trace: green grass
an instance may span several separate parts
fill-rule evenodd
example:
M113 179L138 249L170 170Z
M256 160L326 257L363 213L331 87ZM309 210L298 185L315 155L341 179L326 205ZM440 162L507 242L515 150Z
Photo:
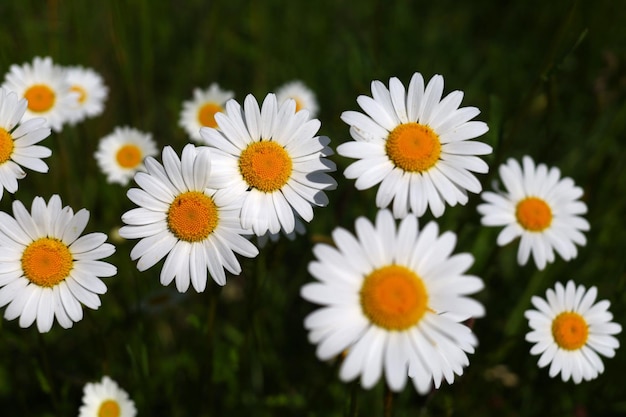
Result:
M472 252L477 260L470 272L483 278L487 287L476 297L486 305L487 316L473 324L480 344L462 378L423 398L409 386L394 398L394 416L450 416L624 415L626 408L622 385L626 359L623 350L604 362L607 370L597 380L576 385L549 378L545 369L538 369L523 335L529 330L522 312L530 307L530 296L569 279L599 289L599 299L610 299L615 321L626 325L626 276L625 272L626 154L626 13L620 1L516 1L506 3L487 0L468 2L382 1L252 2L238 1L133 1L25 0L0 2L0 72L38 56L51 56L58 64L90 66L103 75L111 92L103 115L44 140L53 151L48 175L29 172L14 197L29 206L34 196L60 194L64 204L91 210L89 230L110 233L121 225L120 214L133 207L121 186L107 184L92 157L99 139L121 124L152 132L159 145L181 149L188 140L178 124L179 111L194 89L215 82L234 92L240 103L249 92L260 99L286 81L301 79L316 92L320 105L321 134L329 136L333 147L350 139L347 126L338 118L343 110L357 110L356 96L369 93L370 82L397 76L406 84L414 72L444 75L447 91L464 90L463 106L478 106L491 129L482 139L494 147L489 174L480 176L484 189L490 189L500 162L527 154L537 161L556 166L584 189L592 228L578 257L571 262L557 261L538 273L532 263L522 268L515 263L516 243L500 249L494 245L498 230L482 228L475 207L480 198L473 194L467 207L448 208L439 222L442 228L459 233L457 252ZM337 225L352 230L356 216L375 216L375 189L359 192L341 173L350 161L335 155L339 188L330 194L330 207L318 209L305 237L265 247L257 259L242 261L244 272L221 288L210 282L206 292L181 294L158 283L160 264L140 274L128 255L135 242L116 242L117 253L108 260L118 266L118 275L110 280L99 311L85 310L85 318L68 331L55 325L50 333L39 335L36 328L20 329L16 321L0 320L0 407L4 416L64 416L77 414L84 384L108 374L129 392L142 416L345 416L355 407L360 416L383 415L383 382L370 392L338 380L338 364L318 361L302 327L303 318L315 307L299 298L299 287L312 279L306 271L313 243L325 239ZM514 387L490 376L499 364L518 376ZM0 210L11 213L11 197L5 193Z

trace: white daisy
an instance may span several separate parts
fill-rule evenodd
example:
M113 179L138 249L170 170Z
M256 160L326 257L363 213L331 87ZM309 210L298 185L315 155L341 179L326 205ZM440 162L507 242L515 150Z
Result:
M118 183L125 186L135 174L137 172L145 169L143 162L146 157L150 156L154 156L159 152L151 134L142 132L134 128L126 127L116 127L112 133L100 139L98 148L94 155L99 166L102 171L107 177L108 183Z
M212 83L209 88L204 90L197 88L193 90L193 100L183 102L183 108L180 114L179 125L185 130L193 141L201 142L200 128L205 127L215 128L217 125L215 118L216 114L224 111L224 107L226 102L234 97L234 93L220 88L218 84Z
M22 170L22 166L37 172L45 173L49 170L47 164L41 159L51 156L51 150L37 144L50 135L50 129L45 126L45 119L37 118L26 121L22 121L27 105L26 99L18 99L16 93L0 88L0 200L5 189L11 193L15 193L18 188L17 180L25 177L26 173Z
M16 92L18 96L27 99L28 105L24 117L25 121L37 117L45 117L49 126L56 132L60 132L64 123L68 122L79 95L72 91L63 68L53 63L51 57L34 57L32 64L26 63L20 66L13 64L5 77L4 88Z
M30 214L20 201L13 201L13 217L0 211L0 307L7 305L4 316L8 321L19 317L19 325L24 328L29 327L36 319L39 332L49 332L55 318L63 328L69 328L83 317L81 303L92 309L97 309L100 305L98 294L104 294L107 289L100 277L110 277L116 275L116 267L100 260L114 254L114 246L105 242L107 236L103 233L91 233L81 236L89 218L89 212L83 208L75 214L69 206L63 207L59 195L53 195L47 205L43 198L37 197L33 200Z
M117 383L107 376L104 376L100 382L90 383L85 384L83 391L82 404L79 409L79 413L78 417L134 417L137 412L134 402L130 399L126 391L119 387Z
M321 126L319 120L309 118L307 109L295 113L295 101L289 100L278 106L275 94L267 94L260 110L256 100L251 94L246 97L243 110L234 99L226 103L226 112L215 115L220 129L202 128L200 133L206 143L215 148L212 159L215 169L214 181L234 194L244 197L241 213L241 223L243 228L251 228L258 237L268 232L275 234L282 230L289 234L294 230L296 217L294 213L307 223L313 219L313 206L326 206L329 200L323 190L334 189L337 182L326 173L336 170L334 163L324 158L333 153L328 146L330 140L326 137L314 136Z
M85 119L100 115L104 109L104 104L108 95L108 88L104 83L103 79L95 70L79 66L65 67L66 76L71 90L79 94L72 112L69 117L69 123L75 124Z
M374 224L362 217L356 220L356 237L340 227L334 230L333 237L336 248L326 244L318 244L312 249L317 259L309 264L308 270L319 282L306 284L300 292L304 299L324 306L306 317L304 324L309 331L309 340L318 345L316 353L320 360L326 360L347 352L340 369L340 379L350 381L360 375L363 388L370 388L378 381L383 373L387 384L394 391L402 391L409 375L418 392L426 393L433 383L438 388L443 379L452 384L455 375L461 375L469 362L466 353L473 353L478 341L470 328L461 323L465 320L485 315L482 304L467 296L483 289L481 278L464 274L473 262L473 257L466 253L451 255L456 242L456 235L448 231L439 236L437 223L431 221L420 232L416 216L407 215L396 230L396 224L390 211L380 210Z
M396 218L402 218L410 211L419 217L423 215L428 206L435 217L441 216L445 209L444 202L451 206L467 204L468 198L466 191L480 193L482 186L472 172L485 173L489 170L487 164L475 155L491 154L492 148L484 143L468 140L480 136L489 130L484 122L470 120L481 112L475 107L459 107L464 94L460 91L454 91L441 99L444 84L442 76L435 75L425 88L422 74L414 73L406 92L402 83L395 77L390 79L388 89L381 81L373 81L371 87L373 97L359 96L357 102L366 114L348 110L341 115L342 120L350 126L350 132L354 140L337 146L337 154L358 160L347 167L344 172L345 178L356 179L355 186L358 190L368 189L380 183L376 198L377 207L384 208L390 205L393 199L393 212Z
M615 351L619 346L619 342L613 335L619 334L622 329L621 325L612 322L613 316L608 310L610 302L605 299L594 304L597 296L597 287L592 287L587 291L583 285L576 286L570 279L565 287L560 283L556 284L555 289L547 289L546 299L535 296L530 300L537 310L529 310L524 313L532 330L526 336L526 340L534 344L530 352L533 356L541 354L538 363L539 367L545 367L550 363L549 376L554 377L560 373L563 381L567 381L571 378L577 384L584 380L592 380L604 371L604 366L599 354L611 358L615 355Z
M306 108L309 112L309 116L312 118L316 117L319 109L318 103L314 92L301 81L297 80L296 81L292 81L282 85L275 92L278 103L281 104L289 99L294 99L296 106L296 112Z
M531 251L537 268L544 269L547 263L555 262L554 249L564 260L571 260L577 256L576 244L583 246L587 243L582 231L589 231L589 223L579 215L587 213L587 205L578 199L583 195L583 190L575 185L571 178L562 178L559 169L554 167L549 169L543 164L536 165L530 157L524 156L522 167L515 159L510 159L499 168L500 177L506 189L506 193L483 192L482 199L487 203L479 205L477 209L482 216L482 224L488 226L505 226L497 238L498 245L503 246L521 236L517 259L520 265L527 264Z
M133 248L130 255L133 260L139 259L136 267L141 271L150 268L167 255L160 274L162 285L169 285L175 278L178 291L185 292L191 283L196 291L201 292L206 288L207 271L220 286L226 283L225 268L234 275L242 271L234 252L250 258L258 255L258 249L243 235L251 233L241 228L238 215L241 207L239 200L231 195L230 190L217 190L208 188L212 174L209 148L188 144L183 150L181 159L170 146L165 147L162 154L163 166L150 156L145 161L147 172L140 172L135 175L135 182L142 188L131 188L126 195L139 207L126 212L121 218L126 225L119 230L120 235L127 239L142 238Z

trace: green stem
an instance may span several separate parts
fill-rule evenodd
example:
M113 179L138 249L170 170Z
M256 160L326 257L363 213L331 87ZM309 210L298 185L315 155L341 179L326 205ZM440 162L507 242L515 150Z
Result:
M393 391L389 388L388 384L385 383L385 386L383 402L383 416L386 417L392 417L393 413L393 409L394 395Z

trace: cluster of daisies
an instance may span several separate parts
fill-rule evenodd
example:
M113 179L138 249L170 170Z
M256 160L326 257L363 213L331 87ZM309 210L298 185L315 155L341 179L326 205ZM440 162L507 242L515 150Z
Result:
M468 322L485 315L484 306L472 297L484 287L482 279L468 273L474 260L470 253L454 253L457 237L453 232L440 230L436 220L418 224L427 211L436 219L444 215L447 206L467 205L470 194L481 194L484 203L477 206L484 225L503 227L496 241L501 247L519 238L518 263L523 266L532 257L539 270L555 261L555 252L566 261L575 258L589 228L582 189L558 171L524 156L521 162L511 159L498 168L504 190L484 193L476 174L487 174L489 167L481 157L490 154L493 148L477 139L489 130L485 123L474 119L480 112L476 107L460 107L464 93L456 90L444 96L444 78L438 74L427 82L416 72L406 88L398 78L372 82L370 95L356 98L363 112L347 111L341 115L353 139L335 148L340 156L357 160L348 165L343 174L361 191L378 185L375 202L379 210L374 221L359 216L352 232L338 226L332 233L333 244L315 244L308 270L316 280L301 287L301 297L321 306L305 318L304 324L321 360L340 359L339 377L346 382L360 377L362 387L371 388L382 378L392 391L402 391L409 380L421 394L461 376L479 342ZM121 237L138 240L129 255L142 272L161 262L160 282L181 291L205 291L209 279L225 286L228 274L241 274L239 257L254 258L265 241L284 235L293 239L313 217L313 208L328 206L327 191L337 188L329 137L320 136L315 95L300 82L292 82L265 96L262 102L248 94L241 104L217 84L193 91L193 99L183 103L179 123L191 140L178 154L170 145L160 151L151 135L128 126L120 127L101 139L94 158L109 182L125 186L133 179L136 186L127 190L127 197L137 206L122 215ZM82 235L90 216L86 208L75 212L55 194L47 200L36 196L29 211L20 200L13 200L13 216L0 211L0 307L6 306L5 319L18 319L22 328L36 323L39 332L49 332L55 320L65 329L82 319L82 305L96 310L107 288L101 278L116 276L116 267L102 260L116 251L103 232ZM16 192L25 168L44 173L50 149L37 144L67 123L73 124L102 112L107 93L101 77L91 69L56 66L50 58L35 58L32 63L11 67L0 90L0 191ZM526 336L541 367L550 365L550 375L577 382L596 378L604 369L599 355L614 356L621 325L612 322L608 301L596 302L597 288L586 289L571 282L548 290L545 298L531 298L536 309L525 312L532 330ZM85 415L93 415L94 407L109 407L113 415L135 415L134 406L112 380L105 378L100 385L85 386Z

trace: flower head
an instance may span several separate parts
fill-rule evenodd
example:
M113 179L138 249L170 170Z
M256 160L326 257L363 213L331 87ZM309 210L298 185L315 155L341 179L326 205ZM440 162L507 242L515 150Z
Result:
M311 118L316 117L319 109L318 103L314 92L303 83L302 81L296 80L284 84L277 89L275 93L278 103L281 104L289 99L294 99L296 106L296 112L303 109L307 109Z
M317 259L309 264L309 271L318 281L304 286L300 292L304 299L324 306L306 317L304 325L309 331L309 340L317 345L317 356L324 361L347 351L347 355L340 368L340 378L347 382L361 375L361 383L366 388L372 387L383 374L388 385L394 391L402 390L409 376L419 393L427 392L433 383L438 388L444 378L450 384L469 362L467 353L473 353L477 340L470 328L461 323L465 320L484 315L483 305L467 296L482 289L483 283L480 278L464 274L473 262L472 255L465 253L451 255L456 242L456 235L450 231L439 235L437 223L431 222L419 231L416 216L407 215L397 227L392 215L387 209L377 214L375 225L362 217L356 220L356 236L341 228L334 229L333 236L336 248L326 244L318 244L312 249Z
M69 123L73 125L86 119L100 115L104 109L104 104L108 95L108 88L104 83L103 79L95 70L79 66L65 67L67 81L70 85L70 89L78 95L75 105L72 112L69 117Z
M117 271L114 266L100 260L113 254L115 250L112 244L104 243L107 237L104 233L91 233L81 236L89 218L89 213L85 208L75 213L69 206L63 207L59 195L53 195L47 205L43 198L37 197L33 200L30 214L20 201L13 201L13 217L0 211L0 307L8 304L4 315L9 321L19 317L19 325L24 328L30 326L36 319L39 332L49 332L55 318L63 328L69 328L83 317L81 304L96 310L100 305L99 294L105 294L107 287L99 277L112 277Z
M529 310L524 313L532 330L526 336L526 340L534 344L530 351L531 355L541 355L538 362L539 367L544 367L550 364L549 374L552 378L560 373L563 381L567 381L571 378L575 383L594 379L605 370L599 354L611 358L620 344L614 336L622 331L621 325L611 321L613 317L608 310L610 303L606 300L595 303L598 288L592 287L587 291L583 285L576 286L570 279L565 287L560 283L556 284L555 288L546 290L546 299L535 296L530 300L537 310Z
M565 260L571 260L577 256L576 244L583 246L587 243L582 231L589 231L590 225L581 215L587 212L586 204L580 200L583 190L575 185L571 178L562 178L558 168L549 168L544 164L536 165L529 156L525 156L521 166L515 159L510 159L499 168L500 177L506 189L505 193L484 192L481 196L485 203L478 206L478 210L482 217L482 224L488 226L504 226L497 239L498 245L503 246L520 236L520 242L517 259L520 265L527 264L531 251L537 268L544 269L547 263L555 262L554 250Z
M193 99L183 103L183 108L180 114L179 125L185 130L192 140L197 142L201 142L200 130L203 126L213 128L217 127L217 123L215 119L216 114L224 111L225 103L234 97L234 92L221 89L217 83L212 83L209 88L204 90L197 88L193 90Z
M83 391L82 404L80 408L78 417L134 417L137 413L134 402L130 399L126 391L119 387L117 383L108 376L104 376L100 382L90 383L85 384Z
M380 81L372 81L372 97L359 96L357 102L366 114L347 110L341 117L349 126L354 141L343 143L337 147L337 154L358 160L347 167L344 172L345 178L356 179L355 186L359 191L380 184L376 197L376 207L384 208L390 205L393 199L393 212L396 218L402 218L410 211L419 217L423 215L428 207L436 218L444 213L445 205L467 204L468 198L466 190L478 194L483 188L472 172L485 173L489 170L487 164L477 156L491 153L491 147L485 143L469 140L484 134L488 129L486 123L470 120L480 113L476 107L459 108L463 95L462 91L454 91L442 99L444 82L440 75L434 76L425 87L422 74L414 73L407 90L396 77L390 79L388 88Z

